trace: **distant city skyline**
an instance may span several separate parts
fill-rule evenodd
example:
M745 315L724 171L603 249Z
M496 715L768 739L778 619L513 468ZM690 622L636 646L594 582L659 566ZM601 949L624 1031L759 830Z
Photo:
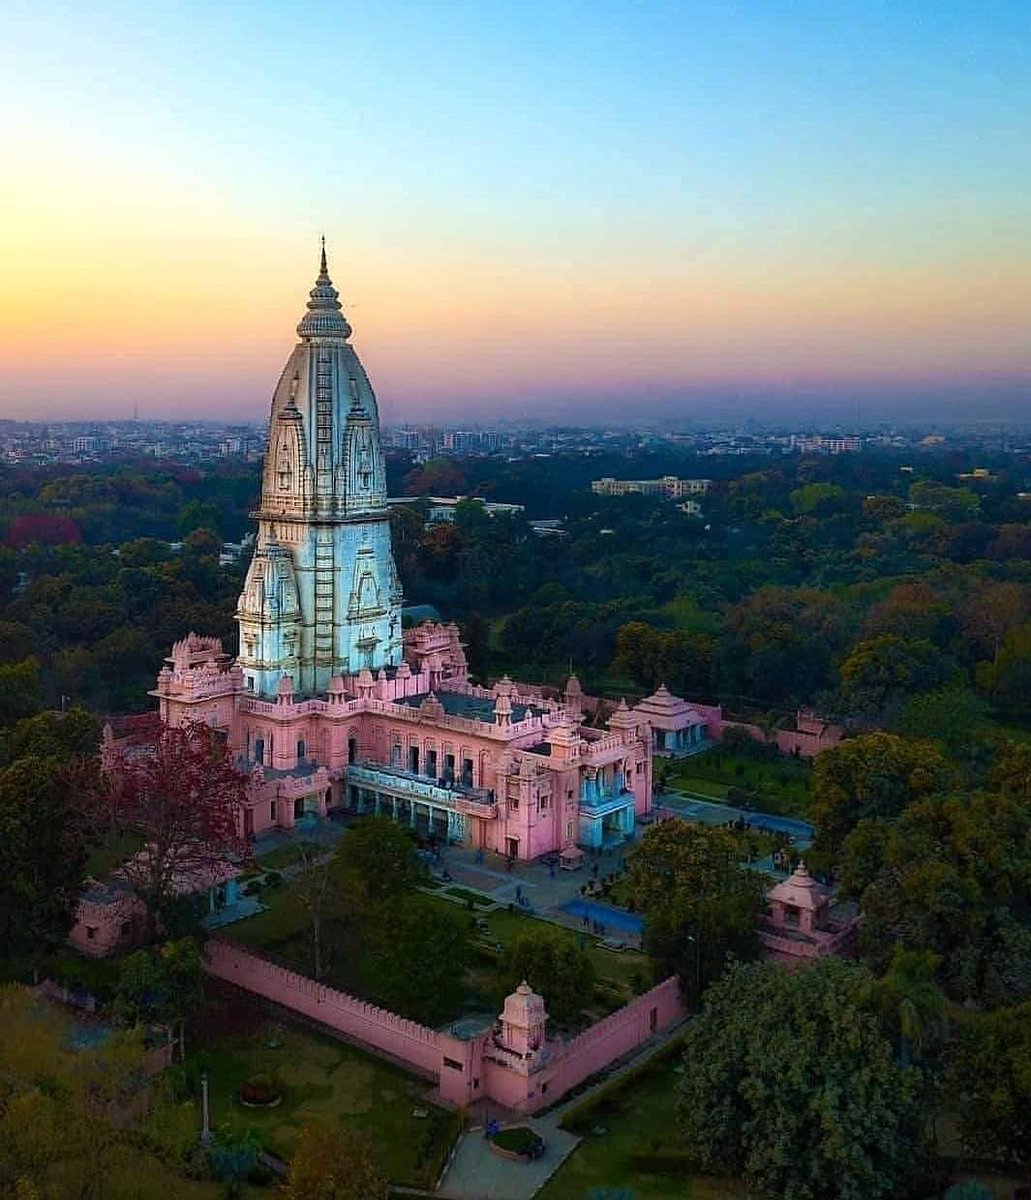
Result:
M849 426L893 419L1020 419L1031 400L1031 68L1031 7L1014 2L877 3L601 4L307 5L232 5L99 3L80 7L15 0L0 48L0 99L6 112L0 257L0 417L46 419L140 417L261 421L317 268L318 235L326 233L332 270L388 423L534 418L585 423L624 419L788 418Z

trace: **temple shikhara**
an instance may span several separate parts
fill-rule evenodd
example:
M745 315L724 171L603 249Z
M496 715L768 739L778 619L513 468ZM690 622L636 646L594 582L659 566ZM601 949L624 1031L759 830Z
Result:
M200 720L225 731L236 763L252 777L244 830L251 835L295 826L334 809L388 815L426 835L521 860L621 842L652 806L652 752L680 752L701 742L710 715L661 690L634 709L620 703L602 727L584 722L586 700L574 675L560 693L502 678L489 688L471 684L457 626L425 623L402 633L402 592L393 557L376 396L350 339L352 331L331 280L323 247L319 273L297 330L298 336L272 397L255 552L236 611L240 649L234 659L216 639L191 634L173 647L154 689L161 718L171 726Z
M353 347L324 251L294 347L273 393L254 554L238 604L239 648L234 658L217 639L192 633L174 646L156 681L157 713L104 729L103 755L109 767L153 744L158 718L171 727L203 722L224 734L232 759L248 781L242 832L250 838L309 829L331 815L381 814L408 825L423 839L522 862L547 856L551 866L579 867L585 851L597 852L633 838L639 823L672 815L652 812L653 757L696 753L727 727L720 708L688 703L662 687L633 707L587 697L572 674L559 691L499 678L490 688L472 683L457 625L426 622L402 632L402 592L394 560L376 396ZM549 1032L545 1001L526 981L507 997L500 1016L434 1030L356 999L217 934L205 944L205 966L210 975L310 1019L435 1081L440 1103L463 1107L483 1099L521 1113L536 1112L686 1016L678 979L670 977L567 1041ZM771 915L763 932L769 951L788 963L844 949L852 931L830 910L831 897L802 870L771 893ZM69 941L95 958L133 943L143 910L122 869L105 882L89 881ZM238 906L239 868L229 861L173 881L174 893L206 895L215 925ZM778 745L791 754L812 754L841 735L809 713L799 713L796 730L777 732ZM760 741L767 735L755 726L739 726Z

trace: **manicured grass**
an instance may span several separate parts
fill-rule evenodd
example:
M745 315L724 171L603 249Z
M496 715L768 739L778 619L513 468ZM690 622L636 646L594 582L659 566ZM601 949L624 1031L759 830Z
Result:
M254 1130L268 1151L289 1160L304 1124L321 1117L366 1131L373 1140L383 1170L392 1182L416 1186L432 1184L444 1154L457 1132L457 1119L425 1100L429 1085L361 1051L323 1036L269 1021L239 1036L228 1035L192 1055L188 1064L192 1076L208 1070L212 1125ZM251 1109L240 1106L236 1091L244 1080L259 1071L276 1075L283 1085L283 1102L275 1109Z
M140 850L145 842L142 836L131 831L112 835L92 849L87 859L84 871L85 876L103 880L114 870L123 864Z
M731 785L692 775L678 775L670 776L669 786L688 792L696 793L708 798L719 801L724 800Z
M666 783L670 788L694 792L720 800L725 799L728 789L734 786L755 793L755 804L761 809L782 814L804 817L808 813L810 797L809 784L811 768L806 763L784 756L768 761L756 759L747 754L731 753L717 748L691 758L674 769Z
M518 932L541 930L543 925L584 948L592 960L604 998L597 1006L591 997L586 999L585 1007L595 1016L621 1006L651 984L651 963L646 956L636 951L613 952L603 948L597 939L566 927L543 922L527 914L500 909L483 916L488 928L487 940L506 946ZM281 887L262 892L262 902L269 906L266 911L231 926L226 934L233 939L266 951L304 972L310 971L307 919L286 880ZM494 990L491 983L494 968L489 957L474 966L469 975L469 998L479 1004ZM331 960L326 982L349 991L357 991L353 969L346 972L346 977L337 977ZM455 911L455 902L429 895L426 903L447 905L449 913Z
M567 1200L584 1196L591 1187L627 1187L638 1200L743 1200L749 1193L739 1181L695 1175L687 1178L645 1174L632 1165L631 1155L677 1149L676 1087L680 1076L675 1070L676 1056L660 1063L595 1109L581 1144L539 1194L540 1200ZM593 1133L592 1129L604 1129L605 1133Z
M280 871L300 861L304 853L329 853L328 849L310 841L301 841L296 843L285 844L258 856L257 860L261 867L267 870L275 870Z
M266 907L265 911L231 925L226 932L228 937L246 944L275 951L277 946L306 933L308 919L287 881L279 887L265 889L261 894L261 901Z

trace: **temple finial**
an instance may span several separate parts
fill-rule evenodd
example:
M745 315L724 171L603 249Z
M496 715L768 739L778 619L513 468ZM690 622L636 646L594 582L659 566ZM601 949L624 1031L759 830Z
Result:
M321 248L320 267L320 271L321 275L328 275L328 269L325 244L325 238L323 234L320 239Z

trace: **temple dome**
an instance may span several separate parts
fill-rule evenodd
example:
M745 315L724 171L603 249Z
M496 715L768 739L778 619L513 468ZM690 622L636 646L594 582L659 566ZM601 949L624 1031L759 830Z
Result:
M320 262L320 271L314 286L311 290L306 313L297 326L297 333L303 339L333 337L347 339L353 331L342 311L338 293L329 277L324 240L323 240Z

